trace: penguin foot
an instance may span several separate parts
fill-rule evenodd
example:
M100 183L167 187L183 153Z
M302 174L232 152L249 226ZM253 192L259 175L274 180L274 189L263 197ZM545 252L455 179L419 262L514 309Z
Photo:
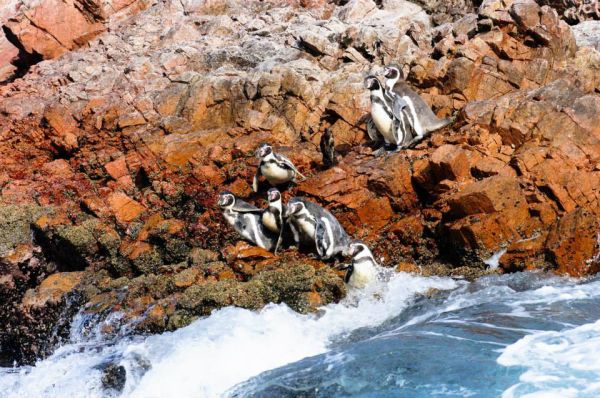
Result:
M387 152L385 148L386 147L380 147L380 148L376 150L373 154L375 157L379 157L383 155Z

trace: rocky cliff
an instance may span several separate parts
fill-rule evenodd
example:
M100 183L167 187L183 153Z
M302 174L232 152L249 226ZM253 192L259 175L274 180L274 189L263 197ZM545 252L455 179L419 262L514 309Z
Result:
M263 206L265 193L253 194L250 185L257 163L253 153L260 142L271 142L310 178L285 192L285 196L303 195L331 209L352 236L366 241L383 264L404 271L474 277L483 273L543 269L582 277L600 271L600 56L592 27L580 33L565 22L567 9L554 10L546 2L498 0L445 2L389 0L299 1L184 0L178 1L10 1L0 12L4 35L0 39L0 202L0 323L0 360L26 362L50 352L64 334L71 314L80 307L100 317L116 312L138 332L156 332L180 327L226 304L257 309L269 302L285 302L300 312L340 299L347 293L341 278L329 265L289 250L277 256L243 243L224 222L214 201L223 188ZM391 62L401 65L409 81L440 116L455 116L455 123L433 134L413 149L376 157L365 133L370 99L363 85L363 76ZM325 128L333 129L340 165L326 170L322 165L318 142ZM486 262L496 254L500 269L490 271Z

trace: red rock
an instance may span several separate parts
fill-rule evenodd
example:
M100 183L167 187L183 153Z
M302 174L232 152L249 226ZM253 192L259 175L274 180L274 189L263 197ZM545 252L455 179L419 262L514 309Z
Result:
M366 166L365 172L369 173L368 185L369 189L380 195L386 195L390 198L392 205L401 211L408 211L416 206L417 200L417 195L413 187L411 179L411 166L399 153L386 158L383 162L369 162Z
M468 152L454 145L444 145L436 149L436 150L431 156L431 170L438 182L445 179L454 180L461 180L470 177L470 171L469 156Z
M513 178L501 176L494 176L468 185L460 192L453 196L448 203L450 207L450 214L454 217L462 217L473 214L482 213L492 213L501 211L508 208L515 208L524 204L525 200L519 186L518 182Z
M61 273L56 273L51 275L42 281L42 282L35 290L29 289L23 299L23 305L27 307L42 307L48 303L56 303L64 297L64 295L72 291L79 283L83 276L83 272L65 272Z
M126 162L125 157L120 157L118 159L108 163L104 166L108 174L115 180L117 180L122 177L129 175L129 171Z
M544 244L546 240L546 235L539 234L527 239L521 240L514 242L508 246L505 253L499 258L499 265L504 271L511 272L527 270L542 269L546 267L547 263L544 257Z
M591 275L600 271L600 224L597 217L590 212L583 209L578 209L567 214L559 220L555 224L551 230L545 245L547 253L550 259L557 267L558 272L564 273L574 276Z
M397 235L400 239L403 244L417 244L420 240L423 235L424 229L423 222L418 215L412 215L403 218L391 225L389 230Z
M62 159L58 159L51 162L45 163L42 167L42 169L54 175L62 177L71 177L74 173L69 164L66 160Z
M71 116L69 111L65 106L58 106L50 107L45 111L44 116L45 120L53 130L54 134L51 138L54 144L64 150L69 152L78 148L78 137L80 133L75 120Z
M389 200L385 197L380 198L374 198L369 200L361 207L356 210L361 222L371 230L371 233L375 233L387 225L390 219L394 215Z
M136 218L145 211L145 207L140 204L126 195L120 192L116 192L109 195L108 202L112 212L115 216L118 221L122 223L128 223Z

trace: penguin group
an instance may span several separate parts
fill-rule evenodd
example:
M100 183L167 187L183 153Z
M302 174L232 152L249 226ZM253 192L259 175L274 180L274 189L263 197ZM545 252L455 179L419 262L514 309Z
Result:
M293 197L284 205L281 192L275 187L306 179L288 158L275 152L270 144L262 144L255 151L260 161L252 183L253 192L258 192L261 175L272 187L267 192L268 207L261 209L238 198L228 190L219 194L218 203L225 219L244 239L262 248L276 253L283 247L294 247L314 253L323 260L349 256L352 262L339 268L346 270L345 281L351 287L362 288L376 279L378 265L371 251L365 243L351 238L334 215L320 205L300 197ZM385 80L383 84L377 76L371 74L365 78L365 87L370 90L371 104L371 120L367 124L368 135L374 142L384 142L383 150L397 150L411 147L423 139L429 133L450 124L450 119L439 119L420 96L404 81L401 69L395 65L387 65L383 72ZM332 132L328 128L323 135L320 146L325 167L337 164Z

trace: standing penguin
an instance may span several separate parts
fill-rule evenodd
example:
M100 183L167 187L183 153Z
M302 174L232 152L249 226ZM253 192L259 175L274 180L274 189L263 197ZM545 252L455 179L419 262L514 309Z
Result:
M363 288L368 284L376 280L377 274L376 268L378 265L374 258L372 253L368 247L361 241L355 241L349 244L349 253L352 257L352 260L350 264L339 269L346 269L347 271L344 280L350 286L356 288Z
M350 239L338 220L327 210L320 206L314 203L298 197L294 197L288 202L286 216L295 239L297 243L308 247L312 249L314 248L322 259L329 259L338 254L346 252Z
M322 154L323 163L326 168L330 168L338 163L336 157L335 144L333 134L330 128L326 128L321 138L320 143L320 147Z
M261 220L263 225L270 231L278 235L274 251L275 255L276 254L282 242L285 230L287 226L284 223L284 217L285 209L282 200L281 194L277 188L272 188L267 192L268 204L268 208L262 213Z
M371 91L371 118L373 123L367 125L367 130L371 139L375 141L380 141L382 137L386 144L396 147L403 147L409 143L413 138L414 132L412 116L407 105L401 99L397 100L395 96L391 96L386 92L378 79L374 76L368 76L365 80L365 87Z
M431 109L419 95L405 81L402 71L397 65L391 64L384 68L385 85L386 90L393 99L392 107L397 103L396 107L401 106L408 106L414 122L414 138L406 146L412 145L420 141L429 133L450 124L452 120L448 118L441 119L436 116Z
M242 200L238 199L229 191L219 193L218 204L222 210L225 219L243 238L260 247L267 250L273 250L277 242L277 236L264 227L261 221L262 210Z
M290 181L296 181L297 176L301 177L303 180L306 179L297 169L289 159L282 155L274 153L272 147L266 143L259 146L256 152L257 157L261 160L254 177L252 187L255 193L258 191L258 179L261 174L265 177L270 184L274 186L286 183Z

